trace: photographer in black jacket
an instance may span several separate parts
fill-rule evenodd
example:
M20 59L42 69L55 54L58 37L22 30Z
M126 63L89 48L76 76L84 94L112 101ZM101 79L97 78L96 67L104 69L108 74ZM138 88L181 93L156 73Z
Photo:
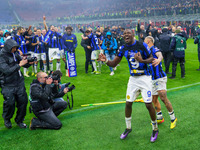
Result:
M15 111L15 102L16 104L17 109L18 107L17 113L15 118L15 122L17 123L20 128L26 128L26 124L23 123L26 112L27 103L28 101L25 87L24 82L24 78L20 70L20 66L28 67L30 66L27 59L21 57L17 51L19 46L13 39L7 39L5 43L4 47L0 53L0 86L2 87L2 91L1 92L4 98L3 109L3 113L2 115L4 119L4 125L8 128L12 128L12 125L10 119L12 118Z
M62 125L62 124L58 118L57 117L61 112L67 108L67 102L65 101L58 101L54 102L53 100L52 85L51 85L53 81L51 77L47 77L49 76L47 74L43 72L39 72L37 75L37 79L32 82L30 89L31 104L33 112L37 118L34 118L31 120L30 127L31 130L38 128L51 129L60 129ZM63 93L67 94L66 93L68 92L68 88L64 88Z

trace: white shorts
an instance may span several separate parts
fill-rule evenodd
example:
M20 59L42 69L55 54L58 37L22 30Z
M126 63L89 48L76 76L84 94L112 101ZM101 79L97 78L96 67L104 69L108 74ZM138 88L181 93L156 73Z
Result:
M100 50L93 50L91 56L91 60L95 60L98 59L100 52Z
M60 49L60 57L62 58L66 58L66 56L63 48L61 51Z
M51 61L55 59L60 59L61 55L60 57L60 52L59 48L49 48L49 60Z
M151 76L143 75L139 76L130 76L129 78L127 90L126 95L126 101L129 102L134 102L141 92L141 94L143 99L145 103L151 103L152 101L152 80Z
M45 60L46 62L46 54L44 53L34 53L34 57L37 57L37 61L43 60L44 61Z
M158 95L158 91L161 90L166 90L167 91L166 85L167 81L167 77L162 77L164 78L155 79L157 80L152 80L152 95Z

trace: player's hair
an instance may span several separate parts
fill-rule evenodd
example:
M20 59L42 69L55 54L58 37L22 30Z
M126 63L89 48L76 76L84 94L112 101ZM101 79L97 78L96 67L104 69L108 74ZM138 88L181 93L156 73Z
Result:
M55 70L52 75L55 76L56 75L60 75L58 76L62 77L62 72L59 70Z
M91 31L90 30L86 30L85 33L90 33Z
M129 29L125 29L124 31L125 33L125 30L130 30L133 36L134 38L135 36L135 32L134 34L133 30Z
M20 31L22 28L20 25L17 29L17 31Z
M145 38L148 38L153 44L155 42L154 38L152 36L148 36Z
M67 32L67 30L71 30L72 31L73 30L71 26L67 26L65 29Z

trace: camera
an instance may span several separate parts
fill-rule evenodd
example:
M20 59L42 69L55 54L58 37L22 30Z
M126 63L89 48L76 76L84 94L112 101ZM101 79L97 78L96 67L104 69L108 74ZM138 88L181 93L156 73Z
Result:
M68 92L69 92L75 89L75 86L73 84L72 86L68 88Z
M60 82L60 75L56 74L53 75L53 74L52 70L48 76L49 79L51 77L53 81L55 80L59 80L57 81Z
M52 80L56 80L60 81L60 76L58 75L54 75L50 76L52 78Z
M68 87L68 92L69 92L75 89L75 86L73 85L69 87L70 83L71 82L69 82L65 84L65 87Z
M110 41L106 41L105 46L106 44L107 48L110 48L111 42Z
M36 62L37 61L37 57L27 57L28 62Z
M31 54L30 53L26 53L22 55L27 58L28 62L36 62L37 61L37 57L31 57Z

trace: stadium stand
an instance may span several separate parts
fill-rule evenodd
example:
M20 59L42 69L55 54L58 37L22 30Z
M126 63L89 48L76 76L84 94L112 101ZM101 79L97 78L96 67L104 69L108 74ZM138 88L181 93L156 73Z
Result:
M141 17L156 16L167 15L169 16L176 15L195 14L200 12L200 5L198 0L135 0L134 2L131 0L124 0L122 4L119 0L109 0L111 1L103 0L96 0L95 2L91 0L87 1L82 0L72 1L65 1L61 0L53 1L49 1L46 4L45 1L36 0L32 1L22 0L10 0L13 7L17 13L23 21L36 20L38 21L42 19L37 17L43 15L47 15L50 21L56 19L59 21L64 21L89 20L94 19L98 20L99 19L116 18L137 17Z

